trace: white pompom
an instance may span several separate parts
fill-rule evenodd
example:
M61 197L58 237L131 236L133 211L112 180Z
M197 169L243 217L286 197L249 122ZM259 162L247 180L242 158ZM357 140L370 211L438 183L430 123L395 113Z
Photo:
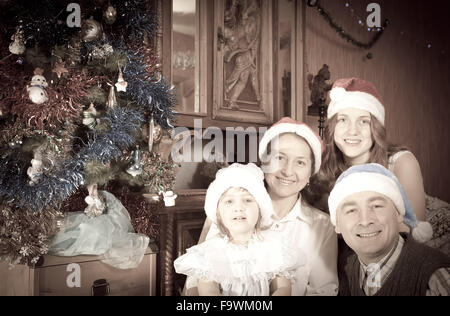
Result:
M344 99L346 94L346 90L344 88L340 87L336 87L332 89L330 93L330 99L335 102L336 102L340 101Z
M415 240L420 243L424 243L430 240L433 236L433 231L432 227L430 223L425 221L418 221L418 225L412 231L412 235L414 239Z

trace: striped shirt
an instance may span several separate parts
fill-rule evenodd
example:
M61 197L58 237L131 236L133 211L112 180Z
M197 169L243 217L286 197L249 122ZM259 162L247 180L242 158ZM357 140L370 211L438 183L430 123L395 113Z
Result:
M360 286L361 288L367 296L373 296L380 290L393 270L401 254L405 241L400 235L397 244L388 254L377 263L366 265L360 261ZM427 296L450 296L450 268L442 268L435 271L430 278L428 285L428 289L426 293Z

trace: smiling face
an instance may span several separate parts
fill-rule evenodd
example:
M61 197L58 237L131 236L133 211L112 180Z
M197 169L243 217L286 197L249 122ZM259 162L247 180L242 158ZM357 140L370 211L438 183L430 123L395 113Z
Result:
M349 108L340 111L336 114L337 118L337 123L334 132L334 141L336 145L343 154L346 160L350 165L363 164L368 162L370 158L370 153L373 143L371 128L371 117L370 112L354 108Z
M272 199L277 199L298 196L299 192L306 186L312 173L312 152L309 145L304 139L297 135L292 133L288 133L280 135L277 146L274 146L272 155L269 162L270 166L270 170L275 170L274 172L265 174L265 178L268 185L268 191Z
M235 240L249 240L254 232L260 217L260 213L259 206L254 198L247 190L240 188L230 188L222 195L218 203L217 214L218 212L218 220L226 229L231 236L228 236Z
M403 220L403 216L399 214L393 203L388 197L376 192L367 191L353 194L345 198L338 206L336 216L336 232L341 234L348 246L354 250L362 261L366 264L375 263L382 259L392 248L397 240L399 233L399 225Z

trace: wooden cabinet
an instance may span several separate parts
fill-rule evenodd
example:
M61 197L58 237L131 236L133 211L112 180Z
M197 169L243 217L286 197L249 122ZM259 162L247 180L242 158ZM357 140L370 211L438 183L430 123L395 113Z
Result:
M5 262L0 264L0 296L88 296L95 295L100 296L104 295L117 296L152 296L156 295L157 248L155 244L150 244L140 265L134 269L121 270L102 263L97 256L60 257L47 255L43 256L35 266L19 265L10 270ZM73 273L79 273L80 283L78 284Z
M180 295L185 283L185 276L174 273L173 261L179 256L185 253L186 249L197 244L206 216L204 210L204 206L205 190L193 190L189 192L178 192L178 197L176 200L176 205L172 207L166 207L162 206L159 208L160 224L160 256L159 260L160 266L158 270L158 280L159 294L163 296L169 296Z
M290 116L298 119L302 118L303 73L302 62L303 58L302 17L304 2L299 0L174 0L154 0L160 19L160 28L156 40L156 49L161 60L163 75L171 81L176 88L178 105L176 109L178 113L176 126L194 127L194 119L202 119L203 126L215 126L223 129L230 127L268 126L283 116Z

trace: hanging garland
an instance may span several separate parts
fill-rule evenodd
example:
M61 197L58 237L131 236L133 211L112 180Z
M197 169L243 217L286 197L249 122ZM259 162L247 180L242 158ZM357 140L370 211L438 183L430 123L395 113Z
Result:
M366 43L359 41L349 34L340 26L336 23L330 15L320 4L318 0L308 0L307 2L308 6L316 9L319 13L329 24L337 33L337 34L348 42L360 48L366 49L370 49L379 39L383 33L385 28L389 25L389 20L385 20L382 27L380 27L370 41Z
M97 161L103 164L107 164L121 156L123 151L134 145L143 123L147 121L146 117L151 114L162 128L169 129L173 127L170 121L174 114L175 97L171 85L161 76L149 76L147 66L144 62L144 56L132 48L141 45L147 35L152 36L157 28L155 14L149 14L145 7L146 1L140 0L130 0L125 2L118 1L111 2L116 6L118 14L115 29L120 31L112 34L111 40L101 38L96 41L87 40L86 34L82 34L86 40L70 51L74 58L68 58L76 64L84 60L83 56L96 56L93 51L101 47L101 53L109 54L110 50L105 49L112 41L118 45L113 50L123 55L126 62L121 66L129 87L124 95L130 100L131 105L109 108L101 120L107 128L91 131L87 134L88 142L74 149L72 156L48 172L37 175L31 184L27 175L27 169L31 162L20 154L20 148L12 147L0 156L0 196L7 204L15 206L13 211L35 213L40 212L49 207L57 207L85 184L85 165L91 161ZM20 22L27 38L26 45L45 43L52 45L62 43L75 39L73 32L58 32L58 28L67 28L61 23L48 24L37 14L29 14L30 9L23 0L19 0L13 8L15 14L3 13L10 16L9 25ZM55 122L61 120L57 111L45 111L49 115L40 120L30 122L41 130L51 114L55 116ZM15 71L8 65L17 63L12 59L1 66L0 75L8 76ZM60 10L56 7L49 11L45 18L49 20L61 20ZM33 114L18 110L11 114L21 115L22 123L28 124L23 119ZM29 4L39 12L36 0ZM68 88L71 93L75 86L69 84ZM21 139L13 139L21 145ZM65 118L71 121L76 116ZM80 51L80 61L76 56ZM36 133L30 130L28 134ZM9 144L14 140L8 139ZM17 102L10 102L17 106ZM113 37L118 34L119 38Z

